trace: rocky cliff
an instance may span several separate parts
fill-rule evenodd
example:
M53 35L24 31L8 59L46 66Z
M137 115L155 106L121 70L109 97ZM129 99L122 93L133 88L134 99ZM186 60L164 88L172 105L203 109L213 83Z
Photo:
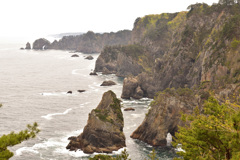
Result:
M46 50L47 49L66 50L73 50L78 52L89 53L100 53L104 46L121 45L126 45L130 43L131 39L131 31L127 30L122 30L124 31L119 31L115 33L113 33L115 32L99 34L101 33L95 33L91 31L81 35L69 36L65 36L58 41L56 40L51 43L46 44L41 42L40 39L36 40L33 44L33 49L42 49L44 45ZM42 37L41 40L43 40Z
M150 106L150 108L144 120L140 126L131 134L131 138L138 139L147 143L154 146L165 146L167 143L166 139L169 132L173 137L178 129L178 126L182 126L185 125L185 122L181 121L180 116L181 118L181 113L188 114L193 113L195 107L198 106L201 112L203 107L204 102L210 95L209 91L212 85L208 82L206 82L201 84L200 88L196 88L193 90L187 88L183 88L175 89L173 88L164 90L163 92L158 92ZM211 95L220 101L225 102L227 99L235 103L240 104L240 84L236 85L229 85L224 89L219 89L215 90L215 93Z
M70 142L66 148L72 150L70 151L81 149L85 153L91 153L95 152L102 153L111 153L112 151L116 151L121 148L126 146L125 141L125 137L123 131L124 122L123 121L123 117L120 104L120 100L117 99L115 93L109 91L104 93L101 101L96 109L92 110L89 116L87 124L84 128L83 133L77 137L70 137Z
M178 129L178 125L183 125L183 123L180 119L181 115L180 113L192 113L195 106L199 104L197 100L190 89L184 88L186 89L178 89L180 90L170 89L166 90L163 92L159 92L155 99L151 104L151 107L146 115L145 119L139 127L132 133L131 138L138 139L143 141L151 145L156 146L165 146L167 143L166 138L168 133L174 136L175 133Z
M119 73L119 65L117 68L115 64L124 64L130 68L129 63L142 69L137 72L132 72L128 73L128 70L123 67L120 76L126 76L131 75L131 78L126 78L125 82L131 81L133 76L138 75L133 79L137 80L137 87L143 91L143 96L149 97L153 98L158 91L162 91L167 88L172 88L187 87L191 88L205 81L210 81L215 88L222 86L226 83L231 84L240 82L240 30L239 26L240 20L240 8L239 4L229 6L217 4L210 6L200 3L189 6L189 12L169 13L165 13L158 15L150 15L136 19L132 33L132 44L140 46L144 48L143 53L139 54L133 51L128 55L123 49L110 51L103 50L96 64L95 71L102 71L107 70L113 73ZM128 83L124 83L122 97L127 98L136 97L136 87L131 87L134 89L129 92ZM128 50L128 46L120 46Z

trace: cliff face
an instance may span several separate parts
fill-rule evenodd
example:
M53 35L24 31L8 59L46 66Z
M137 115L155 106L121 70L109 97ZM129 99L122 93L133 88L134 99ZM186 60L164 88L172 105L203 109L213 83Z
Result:
M178 130L178 125L183 125L183 123L180 119L181 115L180 113L192 113L195 106L199 104L196 97L195 99L192 92L188 89L181 89L183 90L178 92L174 89L170 89L167 91L159 93L151 104L151 107L144 120L140 126L132 133L131 138L138 139L143 141L151 145L156 146L165 146L167 143L166 138L168 133L174 136L176 131Z
M193 113L195 107L198 106L200 111L202 111L203 105L205 100L210 96L209 91L211 87L210 82L206 82L201 84L200 88L194 89L196 90L191 90L187 88L171 89L167 89L162 92L158 92L150 106L151 106L144 120L140 126L131 134L131 138L138 139L147 143L154 146L165 146L167 143L166 139L167 137L167 133L170 133L173 137L178 129L178 126L182 126L186 124L180 119L181 113L188 114ZM235 103L240 104L240 84L227 85L225 89L219 89L215 90L215 94L211 94L221 102L226 102L226 100L230 100L230 101Z
M53 43L49 44L47 48L44 49L48 49L65 50L74 50L78 52L89 53L100 53L104 46L109 45L107 46L118 45L126 45L130 43L131 39L131 31L127 30L123 30L115 33L111 32L112 33L105 33L101 34L90 31L85 34L80 35L76 36L65 36L61 39L59 41L55 40ZM44 45L38 41L36 41L34 43L40 48Z
M121 111L120 100L117 99L115 93L109 91L104 93L101 101L96 109L92 110L89 116L87 124L84 128L83 133L77 137L71 137L70 142L66 148L71 150L75 150L80 149L85 153L91 153L95 152L102 153L111 153L112 151L116 151L121 148L126 146L125 141L125 137L123 131L123 116Z
M141 66L142 70L137 74L138 85L144 93L144 96L153 98L154 94L159 91L167 88L192 87L206 81L211 81L213 86L217 87L227 83L236 83L240 82L239 64L240 60L240 30L239 26L240 20L240 6L237 4L229 6L219 5L208 6L207 4L196 4L190 6L190 11L171 14L150 15L137 19L134 24L134 28L132 32L132 43L143 47L144 51L140 56L133 53L126 56L123 64L131 59L133 64ZM122 97L128 98L133 97L136 92L131 90L132 94L127 97L123 91ZM99 57L102 62L107 62L102 55L107 54L103 51ZM113 60L108 58L115 54L107 53L108 63ZM98 71L100 65L96 62L96 70ZM114 63L116 64L120 61L114 58ZM128 86L123 85L123 90ZM122 56L127 55L124 51Z

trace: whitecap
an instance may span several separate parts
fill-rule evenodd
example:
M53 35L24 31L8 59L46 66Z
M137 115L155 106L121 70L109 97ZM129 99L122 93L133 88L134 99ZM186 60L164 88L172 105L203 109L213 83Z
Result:
M68 112L72 110L72 108L70 108L66 110L62 113L55 113L49 114L45 116L40 116L43 118L48 119L46 120L51 120L53 116L60 115L64 115L68 113Z
M23 152L29 152L33 153L38 154L39 152L29 147L23 147L21 148L20 148L16 150L16 154L14 155L19 156L21 156Z

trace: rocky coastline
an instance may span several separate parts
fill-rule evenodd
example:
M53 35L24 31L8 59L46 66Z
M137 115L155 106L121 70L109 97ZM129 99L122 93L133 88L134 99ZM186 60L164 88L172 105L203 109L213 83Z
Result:
M40 38L34 41L32 49L37 50L46 50L50 49L59 50L70 50L75 52L90 53L100 53L104 46L123 45L127 45L131 43L131 31L127 30L123 30L115 33L113 33L115 32L99 34L101 33L95 33L91 31L88 31L87 33L79 35L73 35L65 36L59 40L54 40L52 43L48 40L44 38Z

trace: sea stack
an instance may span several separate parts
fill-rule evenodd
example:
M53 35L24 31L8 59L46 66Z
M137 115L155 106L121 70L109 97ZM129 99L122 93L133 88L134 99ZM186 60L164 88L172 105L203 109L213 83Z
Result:
M83 132L77 137L70 137L70 142L66 148L71 151L75 151L81 149L85 153L95 153L93 152L102 153L112 153L112 151L116 151L126 146L125 140L125 136L123 132L123 128L124 124L123 119L123 115L121 109L120 100L117 98L115 93L111 91L106 91L103 95L102 99L97 108L92 110L89 116L87 124L84 128Z
M30 50L31 49L31 45L28 41L25 48L26 50Z

